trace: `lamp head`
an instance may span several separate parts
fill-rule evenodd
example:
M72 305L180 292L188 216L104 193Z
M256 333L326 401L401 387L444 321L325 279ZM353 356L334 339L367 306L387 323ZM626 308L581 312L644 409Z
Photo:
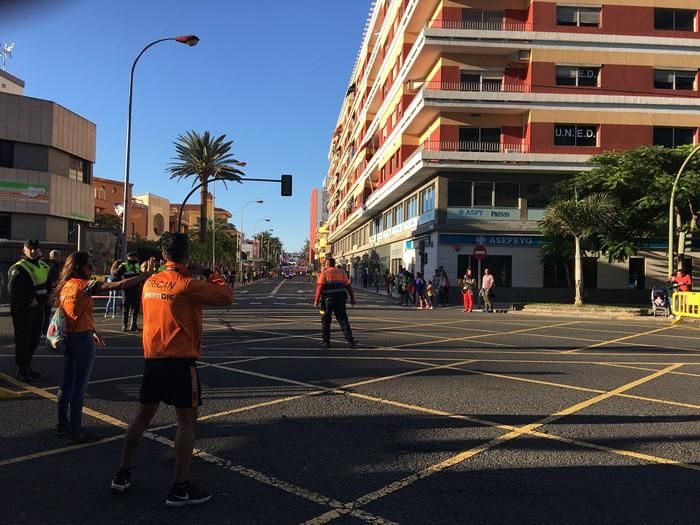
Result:
M254 201L259 204L263 204L264 201L262 200L256 200L258 201Z
M192 47L198 44L198 43L200 39L195 35L183 35L175 38L176 41L180 43L186 44L188 46Z

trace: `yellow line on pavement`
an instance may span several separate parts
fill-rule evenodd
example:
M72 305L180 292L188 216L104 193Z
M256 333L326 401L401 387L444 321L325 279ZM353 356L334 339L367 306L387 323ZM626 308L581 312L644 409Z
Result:
M624 341L631 339L645 336L671 329L671 326L667 326L655 329L645 332L637 334L628 335L623 337L601 342L576 349L561 352L561 354L572 354L581 351L608 345Z
M648 371L652 371L657 370L651 368L636 366L630 366L629 364L621 363L609 363L602 362L598 363L593 363L599 365L613 367L632 369ZM700 374L697 374L685 372L674 372L669 373L669 375L676 375L681 376L696 377L700 378Z
M499 378L509 380L559 388L586 392L591 393L602 393L607 392L604 390L559 383L520 377L520 376L487 372L466 368L462 368L457 365L452 365L447 367L449 369L479 375ZM674 401L622 393L616 396L632 399L693 409L700 409L700 405L686 403ZM395 359L399 361L421 365L430 365L428 363L412 359L400 358ZM655 369L645 369L652 371L659 371ZM670 375L675 372L669 372ZM480 361L485 363L485 360Z
M614 395L625 391L657 378L681 366L681 364L674 364L664 369L612 390L566 408L530 424L515 429L493 439L488 442L464 451L447 459L430 466L379 489L360 497L347 505L351 508L358 508L405 488L420 480L450 468L494 447L528 433L559 419L573 414L600 402ZM326 513L305 523L319 525L330 522L337 517ZM672 463L677 466L690 466L684 464ZM669 460L665 460L664 464L670 464Z

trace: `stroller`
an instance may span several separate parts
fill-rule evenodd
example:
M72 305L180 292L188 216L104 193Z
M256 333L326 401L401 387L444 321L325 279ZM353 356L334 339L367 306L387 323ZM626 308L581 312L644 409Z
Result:
M652 314L655 318L658 314L667 317L670 315L670 304L667 289L660 287L654 287L651 292Z

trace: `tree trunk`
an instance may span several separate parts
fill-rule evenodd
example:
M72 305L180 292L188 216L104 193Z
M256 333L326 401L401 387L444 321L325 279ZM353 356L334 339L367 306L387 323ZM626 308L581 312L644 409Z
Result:
M574 237L575 243L575 276L574 280L575 290L575 306L582 306L583 304L582 291L583 287L582 272L582 259L581 252L580 239L576 236Z
M208 203L208 189L207 176L204 174L203 179L204 184L201 186L200 193L200 215L199 234L199 238L200 242L205 243L207 236Z

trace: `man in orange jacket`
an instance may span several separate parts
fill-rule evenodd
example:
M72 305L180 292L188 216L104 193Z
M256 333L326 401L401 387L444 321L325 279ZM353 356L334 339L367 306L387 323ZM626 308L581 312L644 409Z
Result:
M189 472L195 440L195 428L198 407L202 404L199 378L196 363L201 356L202 305L223 306L232 304L233 292L218 274L194 265L187 266L189 248L186 234L177 233L166 236L162 243L162 251L166 264L165 269L146 280L142 294L143 326L143 340L145 363L140 394L140 406L138 414L128 427L120 464L111 484L113 490L123 492L131 485L131 470L136 448L143 433L150 423L161 402L174 406L177 417L177 432L175 440L175 468L174 483L165 502L167 506L175 507L204 503L212 497L210 493L189 482ZM192 279L197 274L203 275L207 281Z
M330 347L330 327L333 314L336 318L346 339L353 348L358 344L353 336L346 310L346 302L348 294L353 307L356 303L354 293L347 276L343 271L335 267L335 260L329 256L326 260L326 268L319 274L313 306L318 307L321 303L322 317L322 345L325 349Z

